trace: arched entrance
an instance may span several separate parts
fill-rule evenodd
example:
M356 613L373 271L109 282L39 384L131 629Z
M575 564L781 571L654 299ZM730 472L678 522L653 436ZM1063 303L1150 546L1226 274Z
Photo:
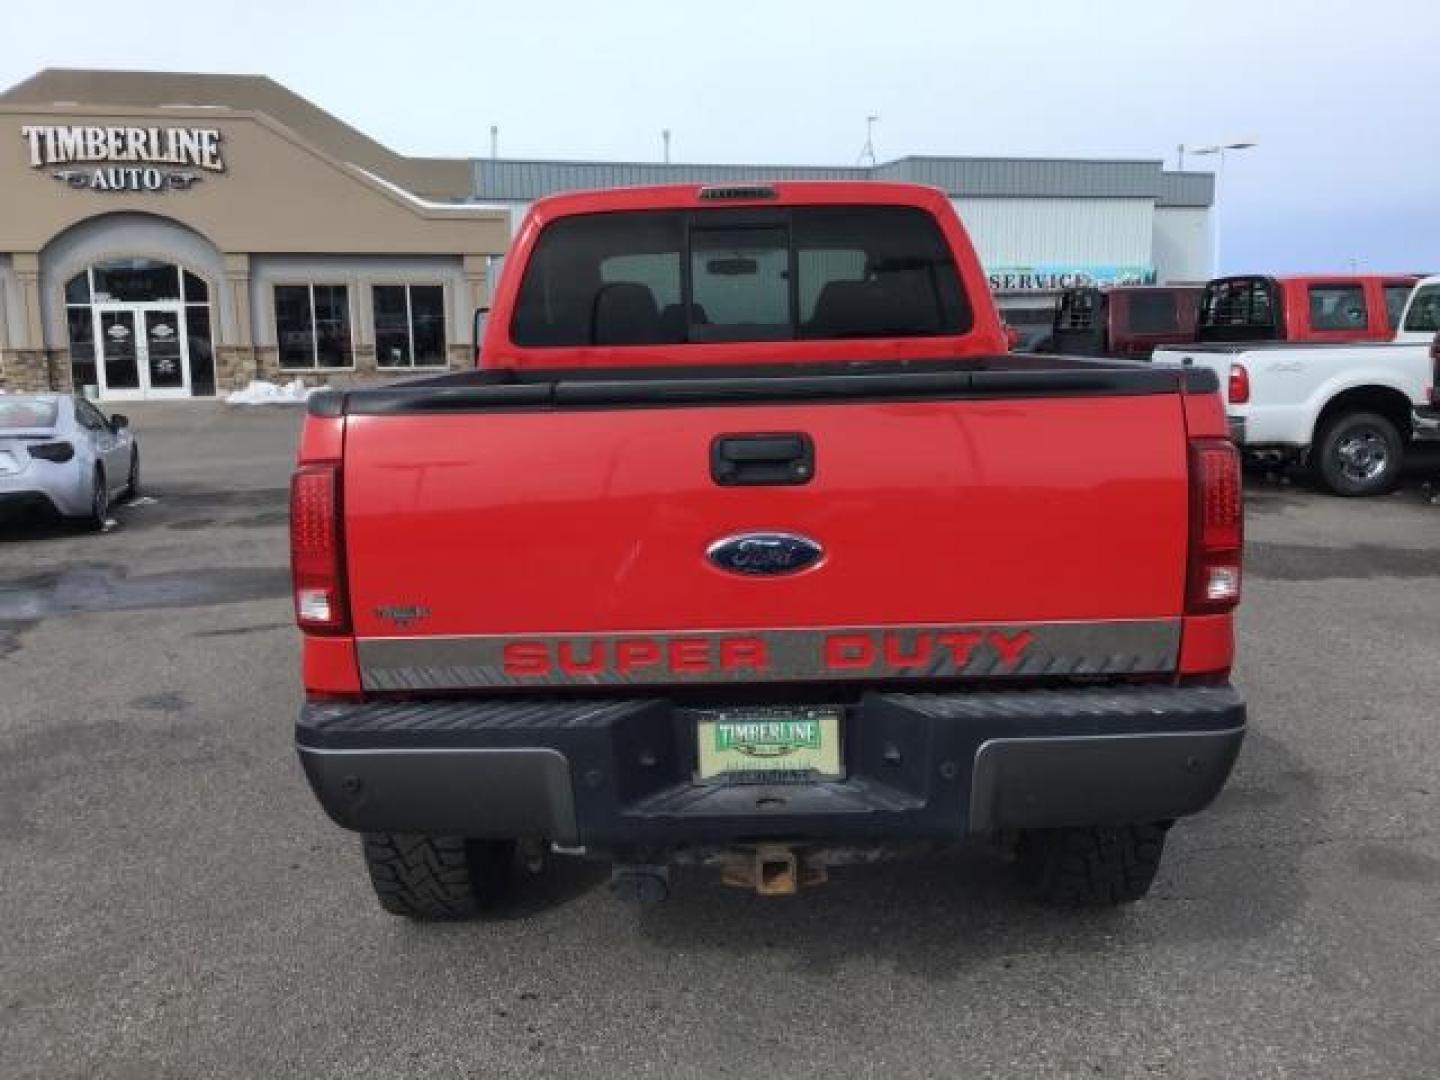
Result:
M71 357L77 387L94 386L100 398L107 400L139 400L211 395L216 392L208 282L177 264L146 257L127 257L97 261L65 282L64 296Z

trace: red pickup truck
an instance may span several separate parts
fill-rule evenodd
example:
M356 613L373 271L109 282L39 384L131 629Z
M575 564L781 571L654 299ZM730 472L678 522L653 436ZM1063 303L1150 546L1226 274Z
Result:
M1203 343L1277 341L1320 343L1326 342L1389 341L1397 331L1399 318L1413 288L1423 274L1359 275L1231 276L1208 281L1201 296L1197 330L1193 339Z
M637 898L665 897L674 863L717 865L725 880L775 895L824 878L829 865L978 838L1005 845L1038 898L1071 905L1132 902L1149 889L1170 823L1205 806L1224 783L1243 739L1245 707L1228 681L1241 558L1240 472L1212 372L1106 360L1005 355L1002 326L972 247L944 193L911 185L779 183L736 187L671 186L558 196L535 203L517 236L488 323L481 370L311 397L292 488L292 557L305 689L296 742L311 787L336 823L361 833L370 877L384 909L420 919L469 916L498 898L516 868L553 849L609 859L616 891Z

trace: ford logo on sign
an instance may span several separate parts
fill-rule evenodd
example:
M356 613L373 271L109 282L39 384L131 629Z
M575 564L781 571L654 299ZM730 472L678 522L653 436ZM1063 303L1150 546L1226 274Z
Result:
M784 532L758 531L727 536L711 544L707 550L707 557L714 565L729 572L746 575L783 575L797 572L816 563L825 552L819 543L805 536Z

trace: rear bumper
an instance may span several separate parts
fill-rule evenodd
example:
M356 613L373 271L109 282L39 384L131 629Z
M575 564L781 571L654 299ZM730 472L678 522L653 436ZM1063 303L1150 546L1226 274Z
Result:
M60 510L50 496L44 492L18 489L10 490L0 487L0 518L11 516L18 516L34 514L59 514Z
M847 710L844 721L845 779L833 782L720 784L695 782L695 724L685 709L665 700L537 702L495 698L422 702L306 704L297 725L297 745L307 777L327 813L346 829L486 837L541 836L603 850L666 849L776 837L879 844L907 839L952 839L1001 829L1166 820L1200 811L1217 794L1233 767L1245 730L1245 705L1230 687L1145 687L983 692L964 694L873 694Z

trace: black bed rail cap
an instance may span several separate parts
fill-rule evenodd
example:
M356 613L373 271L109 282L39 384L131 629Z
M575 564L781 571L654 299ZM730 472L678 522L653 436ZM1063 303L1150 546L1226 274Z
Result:
M309 415L322 418L337 418L343 416L345 412L345 395L343 391L331 388L324 388L311 393L306 399L306 408Z
M776 364L739 368L567 369L467 372L427 380L347 391L337 401L311 402L318 415L380 415L404 413L489 412L777 403L986 398L1125 396L1208 391L1218 387L1213 374L1204 368L1186 369L1142 363L1047 357L1043 368L1026 359L1000 356L962 360L925 361L912 364L826 364L817 368L803 364Z

